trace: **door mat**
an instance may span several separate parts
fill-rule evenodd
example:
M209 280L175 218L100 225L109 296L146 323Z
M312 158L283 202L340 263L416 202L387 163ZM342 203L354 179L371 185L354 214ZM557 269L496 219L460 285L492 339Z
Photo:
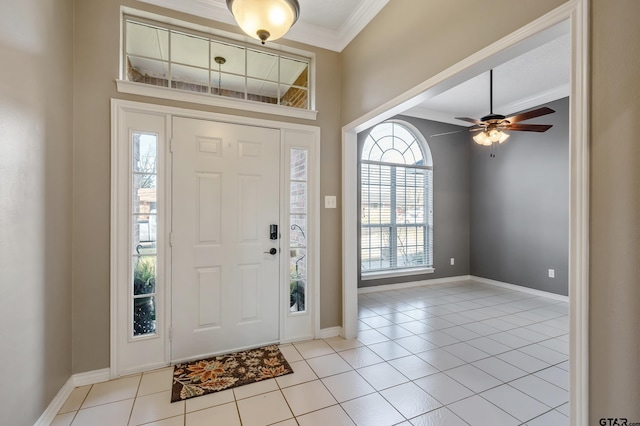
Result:
M280 351L277 344L265 347L224 355L217 356L201 360L175 365L174 369L171 402L175 402L224 390L292 373L292 369Z

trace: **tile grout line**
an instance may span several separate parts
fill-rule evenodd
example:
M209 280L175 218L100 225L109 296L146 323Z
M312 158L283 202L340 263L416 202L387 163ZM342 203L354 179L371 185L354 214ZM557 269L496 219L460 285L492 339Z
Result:
M522 377L512 380L508 382L504 382L489 373L484 371L484 370L479 369L491 377L492 377L500 381L502 383L501 384L491 388L486 389L481 392L475 393L474 391L474 395L476 395L480 396L483 400L488 401L480 395L480 393L485 392L489 390L498 386L500 386L503 384L507 384L519 379L529 376L533 376L537 373L544 370L563 363L567 361L566 360L556 363L549 363L534 356L528 354L524 352L518 351L525 355L530 356L540 361L546 363L544 364L549 364L548 366L542 369L534 371L535 372L526 372L529 373ZM543 320L522 326L519 326L515 324L513 324L517 326L512 329L499 331L495 333L478 337L478 338L483 337L491 338L488 336L502 332L516 330L520 328L523 328L528 327L532 325L537 324L559 318L566 315L559 315L559 316L552 318ZM510 352L541 343L541 342L559 338L560 337L565 335L567 333L563 333L559 335L554 337L549 337L540 341L533 341L526 345L514 348L509 348L511 349L502 353ZM466 362L466 363L460 366L460 367L464 365L472 365L473 368L472 362L476 362L483 359L487 359L495 357L500 354L494 354L496 355L487 354L490 356L482 358L478 360L470 362ZM437 368L440 372L444 373L446 376L455 381L466 388L463 384L459 382L454 378L447 374L445 372L453 369L442 370L438 368ZM496 317L486 318L489 319L498 318L503 317L509 315L517 315L517 313L511 313L513 314L500 315ZM553 386L557 387L556 385L545 380L539 377L535 376L535 377L548 383ZM548 411L552 411L556 409L565 404L565 402L557 407L553 408L552 408ZM522 392L526 395L532 398L537 401L538 401L537 399L525 392ZM530 310L542 308L545 308L541 306L538 307L529 309ZM444 330L448 328L452 328L456 326L452 326L450 327L446 327L440 330ZM450 345L444 345L437 348L443 348L447 346L452 346ZM455 325L458 326L464 326L464 324L468 324L470 323L466 323L462 324ZM542 404L547 407L549 406L541 401L539 401ZM467 340L462 341L460 342L466 343L470 339L465 339ZM560 355L566 356L566 355L559 352L557 353ZM397 323L393 323L401 327L403 326ZM502 411L505 411L504 410L497 406L496 407L498 408ZM404 312L400 311L395 311L402 314ZM472 397L470 395L469 397L461 399L462 400ZM396 339L389 339L392 341L398 340ZM416 353L412 353L413 356L417 355ZM504 319L502 320L505 321L509 322L508 320ZM559 331L563 331L565 330L557 329ZM555 327L548 325L549 326L553 328L555 328ZM444 331L442 331L446 334L449 334ZM473 347L476 349L480 350L481 349ZM513 364L507 362L508 364L513 365ZM514 365L515 368L520 368L518 367ZM507 361L501 360L505 363ZM531 330L529 331L534 331L535 333L535 330ZM448 352L446 349L442 349ZM507 413L507 414L511 416L511 414ZM530 419L526 421L529 421L533 419ZM522 317L526 320L527 318ZM549 348L547 349L554 350L550 348ZM526 312L524 311L519 311L522 312ZM479 308L477 309L481 309L483 308ZM538 334L542 334L544 333L540 333ZM388 360L385 362L389 362ZM491 403L491 401L487 402ZM494 406L496 405L492 403ZM445 407L448 405L444 405ZM527 422L523 422L523 424L525 423ZM394 308L389 307L392 309ZM427 325L426 322L425 325ZM415 332L414 335L416 335ZM511 302L506 302L509 303ZM444 314L447 315L449 314ZM436 316L439 317L441 316ZM407 330L410 331L412 330ZM472 331L474 330L469 330ZM389 336L384 336L387 337ZM556 352L558 351L553 351ZM462 360L465 361L467 360ZM458 367L453 367L456 368ZM563 388L558 388L561 389Z
M517 291L489 291L488 287L480 286L480 290L470 288L465 284L452 286L443 284L437 288L430 288L429 294L419 293L413 289L402 289L412 291L404 291L392 290L393 294L382 295L378 298L366 296L370 301L376 302L371 308L384 308L385 313L380 314L366 306L361 306L371 311L374 315L357 319L384 338L383 341L366 344L357 340L357 345L353 347L338 348L334 347L324 339L317 340L323 342L331 349L330 353L312 356L308 358L303 356L295 345L290 345L298 353L305 364L313 373L315 379L292 385L296 386L318 380L322 383L323 387L332 397L336 403L326 407L311 411L302 415L313 413L337 405L353 421L351 417L341 405L345 403L361 397L377 393L399 413L404 418L408 420L381 392L410 383L414 384L418 379L441 373L446 377L468 389L463 383L448 374L451 370L470 365L492 378L498 380L501 384L476 392L469 390L473 394L452 403L465 400L474 396L479 396L485 401L510 415L499 406L484 398L481 394L502 385L509 385L518 380L533 376L542 382L567 393L567 390L544 378L535 375L546 370L550 371L554 367L564 371L556 374L564 374L568 371L559 366L566 363L570 360L568 355L553 348L562 349L562 345L568 343L564 340L569 332L555 325L562 322L561 318L566 317L566 313L560 312L560 307L566 302L558 301L543 304L540 296L531 295L524 297L510 299L506 295L515 296ZM439 349L453 357L459 358L447 349L447 347L463 343L478 351L485 353L482 349L468 342L475 340L484 339L501 343L491 337L501 333L506 333L522 339L517 332L521 329L525 329L530 332L546 337L541 340L530 340L526 337L527 345L513 347L502 344L510 349L496 354L488 353L484 357L471 361L461 359L463 364L450 368L442 369L435 366L420 357L419 354ZM538 360L547 366L530 372L525 370L525 375L508 381L503 381L473 364L481 360L496 359L506 363L522 371L522 369L514 364L497 357L503 354L516 351L521 354ZM323 380L328 378L347 373L353 371L366 383L373 388L373 392L344 401L338 402ZM409 381L379 390L372 386L370 382L361 374L359 370L381 364L386 364ZM337 354L349 367L348 371L336 373L323 377L319 377L309 363L309 359L315 359L333 354ZM394 361L411 357L417 357L437 371L415 379L409 378L391 363ZM466 317L472 321L459 323L451 321L452 325L417 334L401 325L410 322L419 322L430 328L428 318L447 320L446 316L451 316L450 319L455 319L459 316ZM365 348L381 360L358 368L350 364L344 357L342 353L347 351L360 349ZM491 320L500 320L515 327L503 330L484 324L485 326L498 330L489 334L483 334L477 333L472 329L465 327L471 324L482 323ZM370 347L387 342L397 345L408 353L398 357L383 357ZM531 355L521 349L533 347L538 345L545 349L557 354L564 360L557 362L549 362L536 355ZM402 345L397 341L414 336L419 338L435 347L420 352L414 351ZM472 307L463 310L465 302L473 302L473 298L467 296L472 293L484 294L484 296L477 299L501 298L510 300L495 304ZM448 304L450 308L456 308L451 312L442 312L441 308L439 315L433 315L421 320L405 314L406 310L422 310L425 314L432 315L428 308L436 308L440 307L446 310ZM429 340L421 335L432 332L439 332L459 341L440 346ZM379 331L379 329L387 327L399 327L411 334L406 336L394 338ZM479 336L460 340L446 331L456 327L460 327ZM132 416L141 388L142 381L145 373L139 375L136 391L130 412L128 422L132 421ZM276 379L276 385L285 401L294 421L299 423L283 390L291 386L282 387ZM391 324L382 326L372 327L362 320L364 318L373 318L370 320L375 322L374 318L382 318ZM488 318L475 320L465 315L464 312L480 311L486 310L490 313L482 312L483 316L488 314ZM537 331L535 325L542 325L549 328L548 330L556 330L560 334L553 336ZM78 409L74 411L72 422L75 420L93 388L92 384L83 399ZM517 316L530 323L523 325L515 324L506 319L510 316ZM557 409L567 404L564 402L556 407L553 407L541 414L527 421L543 416L553 411L558 411L559 415L565 415ZM428 297L440 298L435 304L425 306L420 301ZM438 409L445 408L450 411L459 418L453 411L448 408L451 404L443 404L436 398L424 389L418 386L441 405ZM234 391L233 396L237 414L241 424L243 424L238 403L239 401ZM386 317L392 317L397 313L399 318L404 320L404 316L412 319L404 322L397 322ZM529 319L536 315L525 316L519 315L526 312L536 314L539 309L542 313L535 320ZM546 407L550 406L526 392L518 389L517 390L539 402ZM505 307L513 305L509 310L518 309L514 312L507 312L495 307L500 305ZM186 425L187 407L183 400L183 424ZM550 341L558 342L550 347L541 344ZM415 306L410 304L407 300L413 298L417 301ZM430 410L413 418L419 417L435 410ZM450 291L438 294L443 288ZM266 393L262 392L252 396L257 396ZM458 295L468 295L460 299ZM97 405L106 405L117 401ZM557 380L561 380L561 376L557 376ZM160 392L153 392L149 395L159 393ZM554 379L554 376L546 376ZM393 331L389 330L390 336ZM555 310L551 308L558 306ZM387 308L391 312L386 312ZM551 359L555 358L552 354Z

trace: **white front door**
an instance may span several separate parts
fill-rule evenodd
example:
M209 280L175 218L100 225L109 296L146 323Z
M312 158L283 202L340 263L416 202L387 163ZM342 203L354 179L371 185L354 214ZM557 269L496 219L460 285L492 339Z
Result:
M176 117L173 122L172 155L172 233L171 237L172 321L171 360L175 362L279 341L279 290L280 240L271 240L270 225L279 225L280 188L280 130Z

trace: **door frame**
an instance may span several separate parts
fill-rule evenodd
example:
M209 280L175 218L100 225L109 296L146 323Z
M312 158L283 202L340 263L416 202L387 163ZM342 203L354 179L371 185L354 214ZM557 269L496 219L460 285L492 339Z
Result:
M111 196L110 243L111 247L110 270L110 378L170 365L171 356L171 317L172 299L170 234L171 230L171 159L170 150L173 116L257 127L265 127L280 130L280 224L288 223L285 189L287 167L284 162L287 146L303 146L309 150L309 171L308 202L309 219L308 258L309 262L308 285L311 298L308 315L309 332L286 336L285 321L300 321L302 316L290 316L281 303L279 321L279 338L281 343L320 337L320 139L320 128L315 126L194 110L112 98L111 103ZM127 153L128 132L125 126L127 114L143 114L164 118L164 128L161 134L164 144L158 147L159 159L164 160L160 167L158 178L159 184L158 195L165 203L158 211L158 244L162 244L164 270L158 277L159 294L164 301L158 322L164 324L157 332L163 341L163 354L156 353L154 362L131 367L124 367L118 362L124 339L128 334L119 321L119 306L123 297L123 280L128 274L118 257L119 251L129 246L129 221L123 215L130 188L123 188L123 183L129 179L123 177L122 160ZM285 290L289 288L288 274L289 256L280 256L281 300L285 300Z
M456 64L353 121L342 128L342 219L343 226L342 241L342 252L343 337L352 338L357 335L357 174L357 133L398 114L432 96L467 80L471 77L504 61L505 56L526 47L536 35L564 21L569 21L571 42L570 127L569 271L570 375L570 420L572 425L588 424L588 378L589 233L589 125L588 121L589 99L589 0L571 0L566 3Z

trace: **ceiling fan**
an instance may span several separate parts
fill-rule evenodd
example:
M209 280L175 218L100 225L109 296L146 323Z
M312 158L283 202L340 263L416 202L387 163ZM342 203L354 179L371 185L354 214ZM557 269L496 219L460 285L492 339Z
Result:
M483 117L479 120L466 117L456 117L456 119L469 122L475 124L469 128L469 132L482 132L473 137L474 141L481 145L490 146L503 143L509 136L508 134L503 132L503 130L518 131L543 132L547 131L553 125L527 124L522 124L519 122L556 112L548 107L544 107L507 117L493 113L493 70L490 70L490 114Z

